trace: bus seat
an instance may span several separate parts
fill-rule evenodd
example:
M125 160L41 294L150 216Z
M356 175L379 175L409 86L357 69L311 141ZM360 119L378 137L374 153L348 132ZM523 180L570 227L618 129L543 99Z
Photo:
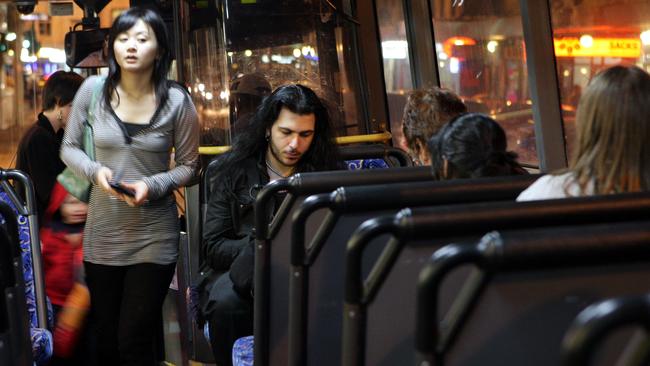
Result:
M414 323L416 365L431 363L450 365L560 365L560 340L573 318L591 302L614 296L645 295L647 291L646 282L633 279L647 278L650 256L648 220L637 221L509 230L489 233L477 242L451 244L436 251L421 271L417 284L416 317ZM639 363L619 363L622 347L618 343L612 347L597 346L598 359L605 362L580 362L577 358L564 365L626 365ZM474 275L466 281L451 285L449 293L441 285L449 286L450 275L464 266L473 266ZM441 312L440 304L453 298L453 304L448 312ZM640 324L648 325L647 310L637 306L636 314L646 311ZM598 309L601 314L613 308L609 307ZM579 338L587 336L583 331Z
M246 336L248 337L243 337L236 340L233 346L232 355L232 360L233 366L251 366L254 364L253 361L254 336Z
M5 202L0 202L0 210L2 214L0 226L0 295L0 333L0 365L31 366L33 362L31 342L29 328L30 330L26 300L24 295L25 289L22 271L22 251L20 247L17 220L11 208Z
M51 329L53 325L53 313L51 305L47 299L37 299L34 280L34 271L39 269L34 268L32 260L32 239L30 235L30 223L27 217L20 214L18 210L6 189L13 189L7 184L3 184L0 188L0 201L9 205L14 212L16 216L19 228L19 239L22 252L23 269L23 273L25 284L25 292L30 324L30 329L34 361L37 365L46 364L53 353L53 344L52 335L49 330L39 326L39 322L37 312L37 303L40 301L47 301L47 326Z
M371 145L360 145L344 146L339 149L340 155L345 162L348 170L371 169L394 167L404 167L413 166L412 161L406 152L398 148L380 144L373 144Z
M384 159L357 159L355 160L347 160L345 161L348 170L372 169L378 169L389 168L389 166Z

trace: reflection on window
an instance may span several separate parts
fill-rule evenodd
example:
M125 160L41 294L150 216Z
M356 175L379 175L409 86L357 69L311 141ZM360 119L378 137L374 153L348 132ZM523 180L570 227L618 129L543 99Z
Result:
M470 111L489 114L501 124L508 136L508 148L518 153L520 162L537 164L533 118L528 85L527 70L524 52L524 42L518 1L501 1L494 0L455 2L444 0L431 0L431 5L439 73L441 86L455 91L466 103Z
M359 108L358 74L350 60L355 57L356 49L352 49L350 39L354 25L339 14L335 8L319 0L287 0L289 1L228 2L223 12L211 9L212 3L206 3L205 8L199 8L203 2L196 2L190 14L192 30L189 34L190 59L186 67L191 90L199 111L204 135L202 139L202 145L228 145L241 128L246 128L247 121L269 85L271 90L288 83L300 83L313 89L324 101L329 110L335 133L340 136L367 133L365 117Z
M406 103L406 97L413 87L410 66L403 5L401 0L378 0L376 7L381 40L384 74L389 112L389 116L394 145L406 148L403 144L403 137L401 125L403 110Z
M619 64L636 65L650 72L650 3L645 0L628 1L624 0L614 0L606 2L590 0L584 0L577 5L563 1L551 0L551 12L555 53L562 105L562 111L569 156L573 153L573 144L575 137L575 110L582 92L594 75L602 69Z

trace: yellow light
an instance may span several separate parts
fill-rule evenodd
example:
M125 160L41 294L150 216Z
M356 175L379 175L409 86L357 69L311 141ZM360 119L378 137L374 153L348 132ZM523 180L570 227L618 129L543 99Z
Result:
M301 55L302 54L300 49L296 48L293 51L293 55L295 58L299 58Z
M637 58L641 57L641 40L638 38L592 38L592 45L588 48L582 45L582 39L578 39L574 37L569 37L565 38L554 38L555 57L601 57L624 58Z
M493 40L487 43L487 49L490 53L494 53L495 52L498 45L498 42Z
M580 73L583 75L587 75L588 72L587 68L583 67L580 69Z
M650 45L650 30L646 30L640 34L640 38L643 45Z
M570 72L567 68L567 70L564 70L563 75L564 77L568 77L570 76Z
M584 35L580 37L579 42L581 46L586 48L590 48L593 46L594 42L594 40L592 36L588 35Z
M9 49L11 50L8 50L8 56L13 57L15 53L13 49Z
M244 51L244 55L247 57L251 57L252 55L252 51L248 49Z

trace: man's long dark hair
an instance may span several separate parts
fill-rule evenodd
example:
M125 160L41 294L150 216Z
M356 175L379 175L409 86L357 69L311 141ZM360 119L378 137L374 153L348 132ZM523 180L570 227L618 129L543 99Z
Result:
M294 173L338 169L340 162L338 150L335 144L327 111L320 99L311 89L299 84L289 84L278 88L262 101L251 120L248 128L237 136L232 149L224 158L220 172L227 172L239 162L250 157L263 159L267 151L268 145L266 135L278 118L281 110L285 108L294 113L301 115L315 114L315 126L314 137L308 150L303 155L294 169Z
M168 98L169 85L167 78L171 63L171 55L169 42L166 27L164 22L160 15L151 9L140 7L132 7L120 14L115 20L109 32L108 47L108 62L109 70L104 87L104 102L110 107L111 97L121 77L121 70L115 58L113 45L118 35L127 31L136 24L137 21L141 19L152 29L157 41L158 49L158 55L154 63L154 67L152 75L156 97L156 101L160 105L164 104Z

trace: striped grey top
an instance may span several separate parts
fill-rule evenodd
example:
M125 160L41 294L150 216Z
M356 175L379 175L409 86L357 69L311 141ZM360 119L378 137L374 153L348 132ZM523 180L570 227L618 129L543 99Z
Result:
M90 196L89 211L84 234L84 260L98 264L119 266L140 263L170 264L176 261L178 251L179 225L173 190L186 184L196 173L198 162L198 148L199 134L197 114L188 94L179 88L170 87L168 100L164 106L160 106L149 126L132 135L132 142L127 144L117 118L111 108L105 105L102 91L98 92L95 104L93 127L96 161L90 160L81 148L83 126L94 89L98 79L95 75L84 82L75 97L61 148L61 158L75 173L95 183L95 174L100 167L105 166L127 183L142 179L149 189L148 202L138 207L131 207L101 190L98 185L93 185ZM169 169L171 148L175 149L175 168Z

